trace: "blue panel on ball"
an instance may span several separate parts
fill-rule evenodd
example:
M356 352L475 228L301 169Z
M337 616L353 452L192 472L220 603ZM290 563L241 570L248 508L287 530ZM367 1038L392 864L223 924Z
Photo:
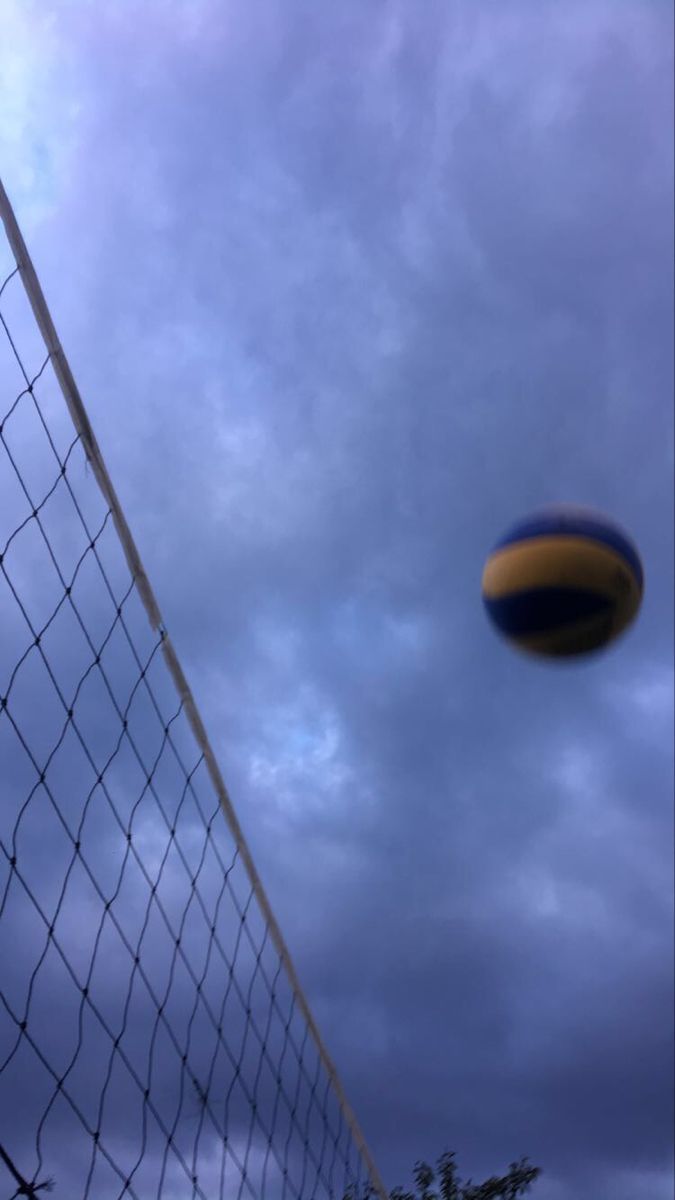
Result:
M614 526L590 515L560 509L533 515L514 526L495 546L494 551L527 539L543 536L568 535L585 537L607 545L619 553L631 567L640 588L643 586L643 575L641 563L636 551L627 538Z
M528 590L497 599L484 599L485 606L491 618L501 631L511 637L534 635L546 632L582 620L610 612L613 606L611 601L596 593L564 588L548 588Z

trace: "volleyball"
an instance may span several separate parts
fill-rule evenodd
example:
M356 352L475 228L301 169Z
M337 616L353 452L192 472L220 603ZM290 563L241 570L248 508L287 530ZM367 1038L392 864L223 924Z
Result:
M624 531L604 515L585 508L561 505L537 512L517 523L498 541L486 561L482 579L482 596L489 618L500 634L520 649L541 656L563 658L579 656L604 648L629 627L639 611L643 592L643 570L637 550Z

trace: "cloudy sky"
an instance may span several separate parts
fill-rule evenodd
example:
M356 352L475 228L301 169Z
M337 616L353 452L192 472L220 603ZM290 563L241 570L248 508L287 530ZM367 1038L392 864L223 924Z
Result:
M78 384L308 998L387 1186L407 1182L413 1161L455 1148L465 1173L480 1178L524 1153L545 1169L537 1200L664 1200L672 1195L673 247L673 13L665 1L403 0L152 0L103 6L81 0L2 0L0 166ZM485 553L514 518L559 499L593 505L614 516L638 542L647 585L639 623L603 657L554 669L516 656L492 634L479 603Z

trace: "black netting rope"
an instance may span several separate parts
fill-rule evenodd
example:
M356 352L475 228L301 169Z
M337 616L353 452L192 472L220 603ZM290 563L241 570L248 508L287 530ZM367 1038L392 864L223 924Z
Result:
M213 759L161 622L150 619L145 576L129 568L129 551L119 543L125 521L100 485L101 464L93 460L86 428L74 427L62 395L64 373L31 292L32 269L18 254L0 282L1 379L7 400L0 408L0 940L0 1197L38 1196L56 1187L62 1195L103 1200L114 1197L299 1198L383 1193L371 1159L321 1042L237 826L224 820Z

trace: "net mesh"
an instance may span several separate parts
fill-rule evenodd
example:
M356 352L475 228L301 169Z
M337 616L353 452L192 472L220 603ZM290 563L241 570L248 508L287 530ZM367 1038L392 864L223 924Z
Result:
M362 1196L370 1191L369 1163L275 940L257 890L225 819L204 758L162 653L164 631L152 629L111 517L72 422L9 246L0 250L0 861L0 1197L40 1196L53 1188L70 1197L202 1198Z

